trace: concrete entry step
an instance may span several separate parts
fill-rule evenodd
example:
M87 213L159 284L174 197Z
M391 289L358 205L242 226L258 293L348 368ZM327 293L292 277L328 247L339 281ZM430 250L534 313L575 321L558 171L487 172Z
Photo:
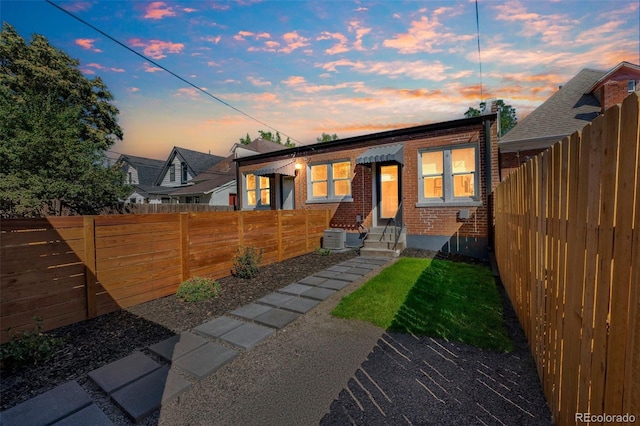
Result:
M89 372L88 375L105 393L110 394L159 368L159 364L147 356L139 352L136 352L126 357Z
M2 426L44 425L48 425L61 420L71 415L92 404L91 398L76 381L70 381L56 387L5 411L0 414L0 418Z
M201 380L213 373L231 361L238 356L238 352L234 350L218 344L210 342L205 345L198 348L175 361L172 365L187 373L196 379Z
M207 343L207 341L201 337L189 332L183 332L178 335L172 337L156 344L149 346L150 350L165 359L170 361L175 360L186 354Z
M191 383L176 373L170 370L168 366L163 367L113 393L111 397L133 420L137 422L157 409L161 407L162 404L170 401L191 388Z

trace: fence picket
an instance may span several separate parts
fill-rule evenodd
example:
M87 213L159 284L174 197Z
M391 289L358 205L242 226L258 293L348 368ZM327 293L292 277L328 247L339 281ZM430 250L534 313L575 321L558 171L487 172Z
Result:
M636 93L629 96L622 105L610 108L602 116L512 173L496 190L496 257L504 285L526 333L555 423L560 425L575 424L575 413L610 414L640 413L640 257L640 96ZM529 310L521 304L528 300Z

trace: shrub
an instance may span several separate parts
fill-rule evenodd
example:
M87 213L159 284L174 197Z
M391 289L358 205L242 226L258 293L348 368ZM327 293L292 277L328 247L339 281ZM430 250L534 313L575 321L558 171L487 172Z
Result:
M263 253L263 249L257 249L253 247L248 247L240 246L237 251L233 262L234 266L234 275L241 278L252 278L258 273L259 265L261 261Z
M216 281L210 278L200 277L194 277L181 283L175 295L180 299L187 302L197 302L210 299L217 296L220 291L220 286Z
M327 256L331 254L331 249L325 248L319 248L315 250L319 255L323 256Z
M0 364L3 369L14 370L27 365L36 365L45 361L51 357L56 346L62 345L63 339L42 333L42 318L35 317L36 326L35 330L27 330L17 334L11 333L10 341L0 347Z

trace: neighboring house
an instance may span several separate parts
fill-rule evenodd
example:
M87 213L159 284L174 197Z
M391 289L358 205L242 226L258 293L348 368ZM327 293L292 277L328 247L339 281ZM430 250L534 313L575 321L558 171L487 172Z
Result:
M558 141L581 129L610 107L621 102L631 93L640 89L640 66L626 62L622 62L608 71L584 69L565 84L546 101L520 122L503 137L499 141L501 175L502 179L530 158L545 150Z
M347 245L359 240L358 224L364 224L370 231L367 241L374 241L373 232L381 232L388 223L402 229L404 244L409 247L462 253L478 257L486 257L489 243L492 213L489 194L498 183L498 160L496 114L492 112L483 116L389 131L303 146L236 159L239 178L237 188L240 208L244 210L267 209L331 209L330 227L346 230Z
M165 163L165 161L123 154L119 157L118 161L125 175L125 182L133 187L133 191L125 200L126 203L147 203L156 201L157 191L167 193L171 191L153 186ZM156 202L160 202L158 197Z
M172 191L170 195L181 203L195 203L213 205L237 206L236 179L236 167L234 159L257 154L278 151L286 148L283 145L257 138L248 145L236 144L231 149L231 154L191 180L192 185Z
M178 147L174 147L154 183L156 186L169 187L174 188L189 185L191 180L217 163L224 159L224 157L213 155Z

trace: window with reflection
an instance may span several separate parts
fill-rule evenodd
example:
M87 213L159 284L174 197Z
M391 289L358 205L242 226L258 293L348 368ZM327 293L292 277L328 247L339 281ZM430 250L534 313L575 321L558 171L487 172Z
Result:
M245 174L246 204L249 207L266 206L270 206L270 178L262 176L257 176L253 174Z
M317 164L313 164L309 167L308 182L310 200L324 200L329 201L338 200L351 196L351 165L350 161L339 160L337 161Z
M477 170L477 146L454 147L445 149L421 151L419 157L419 202L447 202L473 200L478 199Z

